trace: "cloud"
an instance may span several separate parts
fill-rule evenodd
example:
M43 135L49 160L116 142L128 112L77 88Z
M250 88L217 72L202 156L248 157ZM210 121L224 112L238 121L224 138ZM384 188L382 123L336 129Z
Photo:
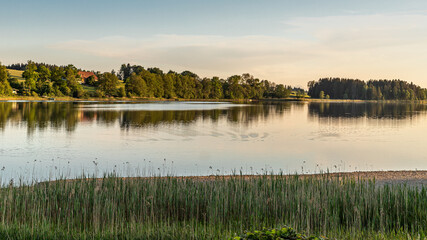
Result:
M212 74L224 75L223 72L227 74L234 73L250 72L252 69L269 62L286 61L296 61L305 57L304 53L285 46L294 46L300 44L284 38L279 38L264 36L252 36L236 37L214 36L169 35L159 35L148 38L138 39L123 37L109 37L92 40L74 40L55 44L49 47L58 50L64 50L81 53L90 56L94 56L114 59L153 66L169 66L169 68L190 69L190 70L208 72Z
M422 63L427 61L427 16L421 15L350 15L352 16L304 17L294 18L284 22L284 33L279 36L248 36L182 35L166 34L137 39L123 36L116 36L90 40L81 39L62 42L49 46L54 49L74 52L94 57L110 59L121 63L128 62L150 66L157 66L178 71L187 69L195 72L202 76L218 75L224 77L228 75L249 72L258 77L288 84L304 86L307 81L327 76L352 77L365 79L376 78L401 78L418 83L422 79L427 77Z

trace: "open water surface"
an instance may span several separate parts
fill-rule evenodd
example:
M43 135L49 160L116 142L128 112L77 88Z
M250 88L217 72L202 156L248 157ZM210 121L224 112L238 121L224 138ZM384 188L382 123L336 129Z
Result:
M427 169L427 105L414 103L313 103L293 102L244 104L200 102L161 102L139 103L125 102L115 103L93 102L38 102L15 101L0 103L0 173L3 183L11 179L42 180L60 177L74 177L83 174L101 174L105 172L115 172L122 175L149 175L153 174L194 175L226 174L235 173L253 174L268 171L291 173L311 173L320 171L403 170Z

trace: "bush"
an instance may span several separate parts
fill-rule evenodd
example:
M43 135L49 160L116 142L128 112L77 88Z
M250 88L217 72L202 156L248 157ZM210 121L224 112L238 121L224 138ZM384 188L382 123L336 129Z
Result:
M10 80L9 78L9 83L11 87L16 89L20 89L24 88L22 86L16 78L11 78Z
M324 237L319 237L313 236L307 237L301 234L297 233L296 232L293 228L283 227L285 228L277 229L264 229L261 231L246 232L246 233L239 237L235 237L231 240L324 240L328 238Z
M99 98L103 98L105 95L105 94L102 90L98 89L95 91L95 97Z
M118 91L117 96L122 98L125 97L126 97L126 92L124 87L123 86L119 88Z

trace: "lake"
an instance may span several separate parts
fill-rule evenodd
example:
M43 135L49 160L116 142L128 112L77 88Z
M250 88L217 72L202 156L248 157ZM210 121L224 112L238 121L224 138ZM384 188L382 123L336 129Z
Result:
M424 139L427 135L427 105L414 103L317 103L295 102L258 103L244 104L201 102L152 102L144 103L122 102L40 102L13 101L0 103L0 173L3 182L11 180L45 180L50 178L79 176L84 173L101 175L105 172L114 172L126 176L138 175L169 174L182 176L238 173L253 174L264 172L311 173L322 171L399 170L427 169L427 149Z

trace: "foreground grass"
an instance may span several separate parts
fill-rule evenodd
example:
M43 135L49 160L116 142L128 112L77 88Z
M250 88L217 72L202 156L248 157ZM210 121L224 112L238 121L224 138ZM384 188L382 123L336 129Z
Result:
M83 178L71 181L62 180L39 184L3 186L0 191L0 239L228 239L242 234L247 230L251 231L266 228L279 228L283 226L291 226L301 233L308 235L313 234L327 236L332 239L424 239L427 231L427 188L418 189L403 185L377 187L374 182L357 181L352 179L339 179L324 175L320 177L274 176L264 175L250 178L238 176L228 177L219 176L211 180L167 177L163 178L139 178L125 179L107 175L104 179Z

